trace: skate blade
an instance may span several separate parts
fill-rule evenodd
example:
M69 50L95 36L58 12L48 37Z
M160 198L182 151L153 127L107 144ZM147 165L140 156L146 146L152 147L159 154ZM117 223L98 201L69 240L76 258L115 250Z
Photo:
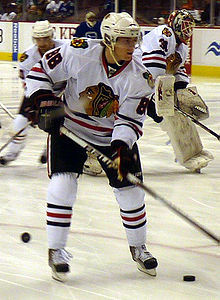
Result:
M157 273L156 274L156 269L154 268L155 269L150 269L142 268L138 263L137 266L138 270L147 274L151 276L156 277Z

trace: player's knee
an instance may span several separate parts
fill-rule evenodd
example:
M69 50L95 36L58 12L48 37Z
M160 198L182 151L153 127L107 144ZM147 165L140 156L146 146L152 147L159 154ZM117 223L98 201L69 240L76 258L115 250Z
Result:
M58 174L54 174L51 179L50 182L48 189L48 203L56 204L57 205L72 206L74 203L76 199L77 187L77 174L75 173L60 173Z
M129 186L131 187L121 188L113 188L113 191L115 195L117 201L121 209L128 210L135 209L141 207L144 203L145 195L144 191L140 188L136 186Z
M28 119L24 116L22 114L18 114L14 120L14 128L15 132L16 132L20 130L26 126L28 122ZM27 133L28 129L26 128L22 133L23 135Z

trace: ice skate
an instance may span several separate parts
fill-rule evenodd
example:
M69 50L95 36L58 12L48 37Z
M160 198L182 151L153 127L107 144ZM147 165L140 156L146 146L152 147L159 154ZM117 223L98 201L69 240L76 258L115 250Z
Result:
M0 157L0 164L2 165L6 165L11 162L17 159L19 155L24 148L25 147L25 143L24 141L26 137L27 136L18 136L9 144L8 148L9 148L5 155L1 156Z
M5 156L0 156L0 164L2 165L6 165L10 162L16 160L20 152L20 151L18 152L9 152L4 155Z
M67 273L70 271L68 262L72 257L72 255L64 249L49 249L49 265L52 269L52 278L59 281L64 282L67 280Z
M156 258L154 258L150 252L148 252L145 245L142 245L138 247L130 246L130 250L132 255L133 260L137 263L137 268L141 271L151 276L156 276L156 268L158 265Z

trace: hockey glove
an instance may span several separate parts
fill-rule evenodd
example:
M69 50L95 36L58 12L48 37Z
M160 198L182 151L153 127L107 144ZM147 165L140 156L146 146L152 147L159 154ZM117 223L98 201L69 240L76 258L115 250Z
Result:
M39 128L47 132L50 132L54 130L59 127L63 120L64 114L63 104L60 98L56 97L51 91L44 90L40 90L31 95L30 100L32 104L32 105L29 111L29 118L35 126L37 124Z
M112 158L114 162L118 167L117 171L118 173L118 179L121 181L126 178L127 174L132 171L137 160L137 159L133 152L128 146L126 143L120 140L116 140L111 143L111 145L113 153Z
M42 100L40 103L39 114L38 123L38 127L46 132L50 133L55 130L58 129L63 122L64 118L64 110L62 101L58 97L52 96L48 98L46 99L48 100Z
M169 74L175 74L177 71L179 67L182 62L182 59L179 53L177 52L176 52L172 54L166 59L166 65L167 65L166 69L166 73Z
M153 96L149 103L147 107L147 115L153 119L156 123L158 123L162 122L163 118L162 116L158 116L156 112L155 102L154 101Z

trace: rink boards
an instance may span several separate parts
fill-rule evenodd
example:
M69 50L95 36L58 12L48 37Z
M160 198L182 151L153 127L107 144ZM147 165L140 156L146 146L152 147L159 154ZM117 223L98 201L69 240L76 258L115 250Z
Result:
M190 45L190 52L187 61L187 65L188 73L190 73L190 67L192 75L220 77L220 42L219 38L220 34L220 28L195 27L193 35L193 38ZM33 43L31 33L33 23L27 22L12 22L0 21L0 60L13 61L17 61L24 50L28 48ZM74 36L75 28L79 25L77 24L54 23L53 25L56 39L70 39ZM145 34L154 28L153 26L141 26L142 33Z

